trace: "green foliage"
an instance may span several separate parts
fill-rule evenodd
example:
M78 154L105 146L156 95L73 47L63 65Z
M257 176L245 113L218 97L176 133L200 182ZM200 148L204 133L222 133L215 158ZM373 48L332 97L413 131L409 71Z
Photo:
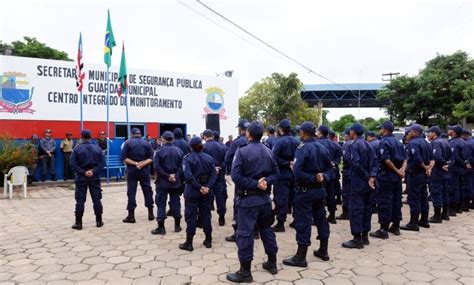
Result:
M350 114L348 114L340 117L339 120L332 122L331 127L333 130L333 131L341 133L342 132L347 128L351 126L352 124L356 122L356 120L354 116Z
M449 123L456 123L465 117L474 117L474 83L473 79L474 73L474 60L469 58L468 54L462 51L458 51L451 55L439 55L427 62L425 68L421 70L417 76L401 76L393 80L384 87L386 88L378 93L379 98L385 100L390 100L391 104L387 108L387 113L393 117L396 123L401 124L409 120L413 120L422 125L430 125L437 124L443 126Z
M303 84L298 78L296 73L292 73L288 76L274 72L272 75L263 79L259 82L254 83L246 92L246 96L239 99L239 117L246 118L251 121L256 120L262 121L265 125L276 124L282 119L287 118L295 125L307 120L319 123L319 112L315 109L308 106L301 98L300 94Z
M53 48L49 47L44 43L39 42L36 38L24 37L24 41L15 41L10 44L6 43L4 44L0 43L0 54L4 54L6 49L9 48L13 51L11 55L15 56L48 59L61 60L72 61L68 56L66 52L60 51Z
M28 142L24 143L17 143L10 135L6 134L2 134L0 137L0 172L3 174L8 172L12 167L17 166L22 166L29 167L37 162L37 150L36 146Z

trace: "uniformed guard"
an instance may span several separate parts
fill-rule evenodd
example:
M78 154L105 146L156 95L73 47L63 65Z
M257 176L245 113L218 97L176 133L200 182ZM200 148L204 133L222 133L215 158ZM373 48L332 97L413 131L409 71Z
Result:
M279 122L278 131L280 135L277 139L273 141L273 150L274 157L277 162L279 169L278 179L274 187L273 192L275 207L275 212L277 219L277 224L271 228L275 232L284 232L285 230L284 224L286 220L288 210L289 196L290 191L293 191L294 185L294 177L291 165L294 159L294 155L299 144L298 140L291 135L291 123L288 119L284 119Z
M374 163L375 163L374 167L378 170L378 150L380 142L380 141L374 131L367 131L366 134L366 138L367 140L373 148L375 153L375 158ZM376 196L377 198L378 188L377 183L375 183L375 186L374 193L372 196L372 213L377 213Z
M334 167L336 167L336 176L334 182L335 191L336 197L336 204L338 205L342 205L342 188L340 180L341 180L341 174L339 166L339 164L338 164ZM342 147L340 143L339 145L338 139L335 132L333 130L329 130L328 135L329 140L330 140L337 143L340 147L340 152L341 152L339 157L342 157ZM342 161L343 160L339 161L342 162Z
M215 198L217 206L217 212L219 216L219 220L218 221L220 226L224 226L225 224L226 205L227 197L227 191L225 185L225 168L224 163L225 159L226 149L225 145L215 140L212 130L207 129L203 133L206 142L204 145L203 152L211 156L214 160L217 176L216 181L211 189L212 194ZM213 200L211 199L211 205Z
M82 219L84 211L84 205L86 201L87 193L88 188L92 198L94 211L96 218L96 227L103 227L103 222L102 218L103 208L101 201L102 195L102 191L100 181L100 172L103 168L105 164L105 157L102 151L98 146L91 143L91 130L83 130L81 133L82 143L76 146L73 151L70 162L71 167L76 174L75 179L76 188L75 191L75 197L76 201L75 212L76 220L72 228L78 230L82 230Z
M430 192L434 210L434 215L429 220L430 223L441 223L445 219L449 220L449 212L448 187L447 183L449 178L448 170L451 159L451 149L447 141L439 137L441 134L441 130L438 126L434 126L429 129L428 139L431 141L432 159L430 162L431 173L429 178L430 182Z
M351 161L350 163L350 146L353 142L351 138L350 139L349 129L346 129L343 133L344 137L344 141L342 155L343 166L342 171L342 188L341 192L342 196L342 211L341 215L337 216L336 219L343 220L349 220L349 211L350 191L349 174Z
M192 152L185 156L183 160L183 170L186 183L184 192L185 204L185 218L187 226L186 231L186 241L178 246L181 250L193 251L193 238L195 234L197 221L199 216L203 226L203 230L205 234L205 239L203 243L206 248L212 248L212 236L211 215L210 204L212 193L212 189L216 180L216 171L214 161L212 157L206 153L202 152L203 148L201 137L193 137L190 141Z
M361 138L364 132L363 125L356 123L350 127L350 135L353 141L350 147L351 165L349 174L350 178L350 190L351 192L349 204L349 213L351 233L353 235L353 239L343 243L342 246L346 248L362 248L369 243L368 234L371 228L372 204L372 193L375 188L375 179L377 172L375 162L375 152L372 146L365 140Z
M318 142L328 149L330 156L330 158L334 166L339 164L341 162L342 150L338 143L335 142L328 139L329 127L322 125L317 129ZM326 196L327 203L327 207L329 212L328 221L329 223L336 224L335 212L337 208L335 188L335 178L333 180L326 182L325 188L327 192L327 198ZM335 177L338 170L334 167Z
M378 221L380 225L380 229L375 232L370 233L370 237L388 239L388 231L396 235L400 235L400 222L402 219L402 214L401 210L402 204L402 179L405 175L406 163L406 153L403 145L393 134L394 126L391 121L386 121L379 126L381 138L378 149L378 153L377 157L379 161L378 165L379 169L377 175L378 192L377 193L377 203Z
M51 136L52 131L48 128L45 132L45 137L40 140L39 149L41 164L42 165L41 172L41 181L44 182L49 171L50 176L52 181L56 181L55 162L55 151L56 147L55 140Z
M238 248L238 255L240 263L240 270L235 273L231 273L227 274L227 280L234 282L252 282L253 278L250 269L253 258L254 240L252 233L257 223L265 251L268 257L268 261L263 263L262 267L272 274L277 274L276 260L276 256L278 249L275 235L271 228L272 220L272 208L270 195L271 187L276 181L278 173L278 166L270 150L260 142L264 129L263 124L259 122L253 122L248 126L247 137L249 141L248 145L240 147L236 152L232 167L231 176L238 189L236 204L238 208L237 240L236 241Z
M410 208L410 220L408 224L399 228L403 230L419 231L419 226L427 228L430 227L428 219L429 209L427 187L427 175L430 171L431 150L430 146L423 136L423 128L417 124L413 124L409 129L409 133L410 141L407 147L407 171L408 169L407 185L409 189L407 198Z
M275 133L276 131L274 126L270 125L267 128L268 137L267 138L264 143L267 147L271 149L273 148L273 144L275 140L277 137Z
M469 131L469 136L471 137L467 139L467 143L469 146L471 151L470 162L470 168L468 171L468 175L470 175L470 179L471 185L470 183L471 195L470 194L471 201L469 207L470 209L474 209L474 137Z
M153 158L153 163L157 176L155 183L156 185L156 194L155 201L157 208L157 219L158 227L150 232L153 234L166 234L164 222L166 218L166 204L169 195L170 201L170 205L173 216L175 220L175 232L180 232L181 230L180 222L181 218L181 213L180 192L182 188L183 177L182 166L183 153L180 148L172 144L174 136L170 131L166 131L163 135L165 142L162 148L156 151Z
M185 155L191 152L191 151L190 147L188 143L183 137L183 132L181 128L175 128L173 132L174 136L174 140L173 145L174 145L180 148L184 155Z
M298 248L295 256L283 260L283 264L290 266L303 267L307 267L306 257L308 248L311 244L311 229L314 220L318 231L317 239L321 240L319 249L314 251L313 255L325 261L329 260L328 249L328 241L330 233L329 224L326 217L325 205L327 194L325 188L326 183L335 178L334 166L330 158L329 151L322 145L317 142L315 138L315 125L310 122L303 122L299 132L302 142L296 150L293 168L296 181L294 201L294 216L296 235L296 239Z
M469 166L469 160L466 156L466 142L462 138L462 134L463 130L460 126L457 125L453 126L449 126L448 129L449 129L448 134L451 138L450 143L449 141L452 152L452 157L451 164L449 167L449 171L450 179L448 184L449 186L449 202L450 206L449 213L450 216L456 216L456 213L462 213L462 204L464 202L460 199L463 188L465 171Z
M462 137L465 142L464 153L464 157L466 158L467 164L466 163L463 176L462 193L462 200L461 198L462 207L461 207L464 212L469 212L471 200L472 191L471 187L473 178L473 174L472 170L473 162L474 151L473 147L472 142L470 142L471 131L467 130L468 129L463 129L462 133Z
M150 183L150 169L149 164L153 162L153 150L150 145L150 144L141 138L141 131L137 128L133 128L131 132L133 137L125 142L121 154L121 158L127 166L127 187L128 205L127 203L128 216L122 221L125 223L135 223L135 217L134 213L136 206L136 197L137 185L139 181L142 189L145 201L145 205L148 209L148 220L153 221L155 218L153 212L153 192Z
M238 128L239 135L236 139L232 141L232 143L226 153L225 159L226 171L230 173L234 156L238 148L247 144L246 131L247 127L249 123L247 119L241 119L238 124L237 128ZM237 185L234 185L234 190L233 213L233 222L232 226L234 230L234 233L230 236L226 237L225 240L229 242L236 242L236 236L235 232L237 227L237 208L235 204L236 202L238 189Z

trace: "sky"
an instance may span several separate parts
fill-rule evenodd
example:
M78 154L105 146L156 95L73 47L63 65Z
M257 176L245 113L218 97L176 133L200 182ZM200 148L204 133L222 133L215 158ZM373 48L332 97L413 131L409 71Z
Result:
M317 72L337 83L382 83L382 73L392 72L413 75L423 68L424 63L438 54L449 54L461 49L473 56L474 50L473 1L379 0L375 1L253 0L201 0L206 4L271 45ZM194 0L130 1L81 0L41 1L16 0L3 2L0 12L0 39L4 42L10 42L29 35L50 46L67 52L71 58L75 57L79 32L83 33L84 62L98 64L103 62L103 46L107 9L110 9L115 38L119 44L124 40L127 52L127 66L135 68L171 71L195 74L216 75L232 69L239 82L239 96L243 96L251 85L274 72L285 73L296 72L304 84L330 83L273 51L220 18ZM350 113L357 117L383 117L384 111L372 108L329 109L328 119L332 121L344 114ZM115 48L112 65L119 65L119 48Z

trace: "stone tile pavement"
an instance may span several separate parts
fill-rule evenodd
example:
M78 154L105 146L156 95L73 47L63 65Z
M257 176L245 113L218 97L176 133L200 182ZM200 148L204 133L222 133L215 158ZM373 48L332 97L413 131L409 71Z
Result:
M0 284L213 284L226 283L226 272L238 270L238 263L235 244L224 241L224 237L231 234L230 211L227 216L227 224L223 227L217 226L217 219L213 219L213 249L207 249L201 244L205 237L200 231L195 238L194 251L190 253L178 249L178 244L185 240L185 232L173 233L173 219L166 220L168 234L163 237L149 234L156 224L147 220L142 193L138 192L137 199L139 206L136 212L137 224L125 224L120 221L125 217L126 194L125 185L115 185L104 188L103 202L105 227L96 228L90 196L87 200L83 231L75 231L70 228L73 222L74 192L66 187L51 186L30 188L28 199L21 198L20 191L16 191L12 200L0 198ZM392 235L385 241L370 239L371 245L361 250L344 249L339 245L350 237L348 220L331 226L330 253L331 261L323 262L308 254L309 267L305 269L283 266L280 260L294 254L296 247L293 229L287 228L286 232L277 234L279 248L278 259L280 272L273 276L260 268L265 256L261 242L256 242L253 272L255 283L266 284L395 284L474 284L474 211L451 219L448 223L432 225L431 229L423 229L418 233L403 232L398 238ZM408 206L404 205L403 211L406 218ZM377 227L375 215L372 226ZM319 245L316 240L313 249ZM231 208L231 199L228 204Z

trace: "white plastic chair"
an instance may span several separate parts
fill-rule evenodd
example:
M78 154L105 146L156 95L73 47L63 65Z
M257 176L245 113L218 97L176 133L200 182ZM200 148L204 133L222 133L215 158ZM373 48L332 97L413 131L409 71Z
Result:
M27 178L29 174L29 172L27 168L23 166L16 166L9 170L9 171L4 177L4 196L6 199L7 195L7 188L8 186L9 194L9 198L12 199L13 187L14 186L18 185L22 185L23 187L24 198L28 197L27 196Z

